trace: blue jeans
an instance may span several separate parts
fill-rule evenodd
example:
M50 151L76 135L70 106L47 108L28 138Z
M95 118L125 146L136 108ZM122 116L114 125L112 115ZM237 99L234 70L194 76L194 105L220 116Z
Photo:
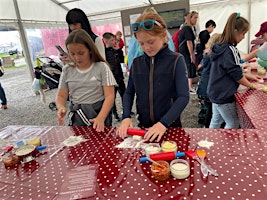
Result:
M2 102L1 104L4 105L8 104L7 103L7 102L4 90L1 85L1 82L0 85L0 98Z
M212 103L212 113L213 111L211 122L209 128L220 128L221 124L224 122L226 123L225 128L239 128L239 121L238 116L236 110L236 102L232 102L234 103L218 104Z

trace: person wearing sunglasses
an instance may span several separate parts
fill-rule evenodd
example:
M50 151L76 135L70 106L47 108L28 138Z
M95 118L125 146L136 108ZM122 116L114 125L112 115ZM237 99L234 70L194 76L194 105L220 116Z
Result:
M138 42L136 39L137 38L133 35L130 40L129 42L128 51L128 63L127 63L129 68L131 68L132 63L133 59L143 54L143 51ZM168 32L167 31L168 35L168 46L170 50L174 51L175 49L171 34ZM143 12L143 14L150 13L154 13L158 14L154 7L147 7Z
M164 21L158 14L152 13L147 13L140 16L135 23L131 25L132 30L144 53L144 54L134 59L130 71L127 89L126 90L123 101L123 120L116 133L123 138L126 136L128 127L133 127L133 124L130 114L134 99L136 95L136 104L139 124L137 125L142 128L147 128L147 132L144 138L148 141L153 141L156 139L158 143L166 131L168 127L182 127L180 117L182 113L189 101L189 93L186 66L183 56L181 54L171 51L168 47L167 27Z

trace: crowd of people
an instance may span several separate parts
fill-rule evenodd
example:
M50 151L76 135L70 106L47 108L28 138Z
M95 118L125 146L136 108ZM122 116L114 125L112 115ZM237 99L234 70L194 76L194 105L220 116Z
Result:
M214 20L208 20L205 25L205 30L197 32L195 27L199 16L198 12L193 11L185 14L185 21L181 26L176 40L179 44L179 51L175 52L175 45L164 21L153 7L148 7L131 27L133 35L129 43L127 56L128 60L129 76L126 88L121 65L124 61L124 44L121 30L115 33L107 32L102 35L102 41L92 30L89 22L82 10L78 9L69 10L66 19L69 26L70 34L66 41L67 53L62 54L61 58L65 63L56 100L59 124L66 124L64 120L68 109L68 125L86 126L91 125L98 131L102 131L104 127L112 125L112 114L115 121L123 120L115 133L123 138L127 136L127 129L133 127L133 122L131 118L131 111L135 100L139 126L147 129L146 140L153 141L159 141L169 127L182 127L180 116L187 105L191 94L197 94L206 111L200 110L199 117L206 128L239 128L239 121L237 115L234 95L240 84L252 89L260 88L264 86L250 81L260 80L260 76L243 73L240 62L241 58L236 46L244 37L250 26L248 21L238 13L232 13L228 20L222 33L211 34L217 26ZM117 111L115 100L118 91L122 102L122 120ZM263 23L257 36L261 35L265 39L267 23ZM255 56L256 52L263 50L263 46L248 55L244 59L245 61ZM197 89L193 87L193 78L200 76ZM69 99L69 109L65 106ZM228 89L221 86L227 83Z
M148 7L130 27L133 34L128 47L128 52L126 52L121 30L115 33L105 32L101 37L93 32L87 16L81 9L75 8L69 11L65 17L69 28L69 35L65 42L66 52L61 52L60 57L64 65L59 84L56 100L58 123L62 125L79 126L91 126L98 131L103 131L105 126L112 126L112 119L122 122L115 133L123 138L127 135L127 129L133 127L132 114L132 108L136 100L136 113L138 117L139 127L147 129L146 140L153 141L159 141L169 127L182 127L180 117L188 103L191 95L197 94L201 105L199 116L199 122L207 128L239 128L239 121L237 115L234 95L240 84L252 89L260 89L263 85L251 81L260 80L260 76L242 73L241 60L247 61L255 57L257 52L267 49L267 22L261 24L260 31L254 36L261 37L266 41L261 47L242 58L236 46L244 37L249 30L250 25L248 21L238 13L232 13L229 17L222 33L211 34L217 26L214 20L208 20L205 25L205 30L198 32L195 27L200 13L193 11L185 14L185 21L181 26L179 32L174 41L167 29L166 23L153 7ZM129 70L128 82L126 87L121 65L125 62L124 55L128 58L127 66ZM122 107L122 116L120 117L116 107L116 95L117 91L121 97ZM7 105L4 91L0 83L0 96L2 103L2 109L6 109ZM193 81L195 77L199 77L198 88L193 87ZM175 45L180 48L176 51ZM223 87L227 83L227 88Z

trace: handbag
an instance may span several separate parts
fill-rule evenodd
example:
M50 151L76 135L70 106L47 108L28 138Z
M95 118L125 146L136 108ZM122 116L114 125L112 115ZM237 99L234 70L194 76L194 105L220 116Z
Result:
M0 68L0 76L1 78L4 74Z

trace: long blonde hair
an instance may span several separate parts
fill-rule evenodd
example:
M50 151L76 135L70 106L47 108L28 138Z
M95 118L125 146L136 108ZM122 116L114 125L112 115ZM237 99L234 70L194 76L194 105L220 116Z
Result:
M219 42L222 34L218 33L214 33L210 38L206 44L205 47L207 49L211 49L212 48L214 44Z

